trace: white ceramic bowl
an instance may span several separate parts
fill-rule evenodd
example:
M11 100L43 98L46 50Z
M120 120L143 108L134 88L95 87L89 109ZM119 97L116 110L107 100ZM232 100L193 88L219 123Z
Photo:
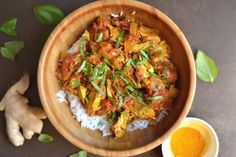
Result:
M200 119L191 117L186 117L182 123L176 130L183 127L190 127L196 129L200 132L202 136L205 141L205 144L202 152L201 157L216 157L218 156L219 148L219 141L216 133L212 126L205 121ZM172 134L162 145L162 152L164 157L174 157L174 156L171 150L170 141Z

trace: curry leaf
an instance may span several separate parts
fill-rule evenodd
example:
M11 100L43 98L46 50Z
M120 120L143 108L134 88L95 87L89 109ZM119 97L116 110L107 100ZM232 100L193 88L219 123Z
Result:
M17 36L16 29L17 19L15 18L13 18L0 25L0 31L8 35L13 36Z
M87 152L82 150L82 151L77 152L70 155L69 157L87 157Z
M43 143L53 142L51 141L53 141L53 137L50 135L45 133L41 133L38 138L39 141Z
M197 75L201 80L212 83L214 82L218 74L218 68L214 60L205 54L203 51L199 50L198 51L196 57L196 63Z
M48 25L55 25L59 23L64 17L64 13L58 8L52 5L40 5L42 6L38 6L34 7L33 11L36 16L40 22Z

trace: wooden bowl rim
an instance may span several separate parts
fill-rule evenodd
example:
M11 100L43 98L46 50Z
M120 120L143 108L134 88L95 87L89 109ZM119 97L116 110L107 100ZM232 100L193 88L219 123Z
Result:
M50 121L60 134L74 145L91 153L103 156L108 156L106 155L115 156L131 156L143 153L152 149L160 145L164 140L168 138L171 133L179 126L182 121L187 115L191 107L195 92L196 86L196 74L194 58L189 44L187 40L182 32L174 22L166 15L159 10L145 3L132 0L115 0L111 1L107 0L108 1L96 1L88 4L77 9L71 13L65 18L63 20L53 31L49 37L42 51L39 62L37 75L38 83L38 88L41 101L44 109L47 114ZM72 137L66 129L60 126L58 121L55 117L50 110L43 87L44 69L47 53L50 49L52 43L60 33L60 26L64 25L70 21L79 14L82 14L87 11L95 8L99 8L105 5L117 5L126 6L148 10L144 8L151 8L154 10L149 14L152 14L160 19L164 23L168 25L176 34L182 44L186 54L190 67L190 87L185 106L182 111L179 117L169 130L160 137L150 143L143 146L132 149L124 150L115 150L103 149L95 147L77 140Z

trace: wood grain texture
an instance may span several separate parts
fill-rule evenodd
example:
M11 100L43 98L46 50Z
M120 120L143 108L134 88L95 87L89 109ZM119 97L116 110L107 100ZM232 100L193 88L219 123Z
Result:
M74 11L69 15L57 26L48 39L41 55L38 67L38 87L41 101L45 110L48 115L49 119L57 130L69 141L80 148L88 151L92 153L104 156L130 156L139 154L150 150L159 145L168 137L187 115L191 106L195 92L196 82L196 74L194 60L189 44L181 31L168 17L158 10L146 4L135 1L126 1L115 0L111 1L99 1L91 3ZM143 23L160 31L162 38L166 40L170 44L172 51L172 60L177 67L178 71L178 76L177 87L180 91L179 95L174 102L174 107L166 118L156 126L126 134L123 138L114 140L112 137L103 137L100 132L87 129L80 127L79 123L74 120L67 104L59 103L55 94L60 89L54 74L56 69L60 52L69 48L89 25L93 22L96 17L102 14L118 13L122 11L126 14L130 14L134 11L136 11L135 16L143 22Z

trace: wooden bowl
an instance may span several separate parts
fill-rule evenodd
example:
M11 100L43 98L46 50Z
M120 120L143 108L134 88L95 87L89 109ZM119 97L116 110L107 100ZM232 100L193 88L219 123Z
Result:
M78 147L92 153L104 156L131 156L146 152L158 146L177 128L188 113L192 103L195 91L196 83L196 74L194 60L189 44L181 31L176 25L176 24L160 11L146 4L135 1L123 1L114 0L110 1L99 1L91 3L74 11L63 20L54 30L51 34L46 43L40 58L38 70L38 87L41 101L50 121L54 126L65 138ZM56 78L55 77L55 72L58 63L59 53L69 48L89 25L93 22L95 18L101 14L119 13L122 11L126 14L130 14L134 11L136 11L135 16L149 26L160 30L161 36L164 39L169 43L172 49L172 59L178 70L178 76L177 87L180 92L178 98L175 99L173 110L170 111L168 116L155 127L150 127L146 129L135 131L131 133L126 133L126 135L120 139L114 139L111 137L103 137L100 132L87 129L81 128L79 123L73 118L71 113L67 104L62 104L57 101L56 92L60 89Z

